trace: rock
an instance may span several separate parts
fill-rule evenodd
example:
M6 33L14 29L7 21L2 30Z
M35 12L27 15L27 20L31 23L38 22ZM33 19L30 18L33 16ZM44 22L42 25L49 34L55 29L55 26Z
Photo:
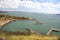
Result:
M51 28L53 29L50 29L46 35L49 35L53 32L59 32L59 29Z

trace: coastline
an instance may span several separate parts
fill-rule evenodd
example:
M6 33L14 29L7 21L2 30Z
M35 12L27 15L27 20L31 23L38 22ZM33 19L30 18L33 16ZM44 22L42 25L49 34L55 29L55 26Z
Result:
M16 40L58 40L60 37L57 36L53 36L53 35L43 35L35 32L33 30L31 31L32 32L30 36L29 32L28 33L25 33L25 32L19 32L18 30L17 32L7 32L6 31L4 32L4 31L0 32L0 39L3 39L3 40L15 40L16 39ZM7 24L13 21L16 20L16 19L21 20L22 19L22 20L30 20L30 18L22 17L19 18L18 16L17 18L16 17L12 17L10 16L10 17L8 16L9 18L4 17L3 20L0 19L0 29L2 29ZM32 21L33 19L31 19ZM39 23L38 21L37 22ZM15 18L16 18L16 19ZM5 20L6 19L6 20ZM34 19L35 20L35 19ZM32 31L33 31L33 32ZM33 33L33 34L32 34Z
M15 20L34 20L28 17L18 17L7 15L0 15L0 29L4 28L2 27L9 23Z
M28 21L32 20L38 23L39 24L41 24L39 21L33 18L25 17L19 17L7 15L0 15L0 29L2 29L4 25L5 25L15 20L15 21L18 20L30 20Z
M2 27L9 23L15 20L13 19L11 20L5 20L7 21L0 20L0 29L4 28Z

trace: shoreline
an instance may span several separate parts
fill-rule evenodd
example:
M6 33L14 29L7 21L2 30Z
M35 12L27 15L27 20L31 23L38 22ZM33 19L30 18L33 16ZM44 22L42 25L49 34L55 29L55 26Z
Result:
M20 20L31 20L35 21L39 24L42 24L42 22L40 22L37 20L33 18L25 17L18 17L7 15L0 15L0 28L1 30L4 26L13 21ZM60 31L58 30L53 28L53 29L46 34L46 35L50 35L53 31L58 32ZM30 28L28 28L28 30L29 32L38 34L40 34L34 31Z
M1 29L7 24L15 20L15 21L18 20L33 20L33 18L25 17L18 17L7 15L0 15L0 29Z
M30 28L26 29L29 31L27 32L17 31L13 32L9 32L4 30L5 31L1 30L4 26L13 21L20 20L30 20L30 18L29 17L25 18L27 17L19 17L7 16L6 15L0 18L0 40L16 40L14 39L19 40L59 40L60 39L60 35L59 37L54 35L54 36L49 34L51 33L49 31L47 36L46 34L44 35L39 33L35 31ZM41 23L40 22L32 18L31 20L37 21L37 23ZM53 32L55 29L53 30L52 28Z
M37 20L35 20L35 18L23 17L19 17L7 15L0 15L0 29L2 29L4 25L5 25L15 20L30 20L28 21L32 20L35 21L39 24L42 24Z
M15 20L13 19L11 20L6 20L4 23L1 19L0 22L0 29L1 29L7 24Z

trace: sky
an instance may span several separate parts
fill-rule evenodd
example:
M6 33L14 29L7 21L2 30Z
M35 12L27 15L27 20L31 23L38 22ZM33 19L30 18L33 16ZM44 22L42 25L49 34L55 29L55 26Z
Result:
M0 11L20 11L33 12L41 13L52 14L60 14L60 0L0 0Z

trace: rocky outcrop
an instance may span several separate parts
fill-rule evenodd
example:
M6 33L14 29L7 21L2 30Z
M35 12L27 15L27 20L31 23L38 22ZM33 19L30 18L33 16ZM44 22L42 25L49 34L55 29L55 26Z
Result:
M53 32L59 32L59 29L57 29L53 28L49 30L46 34L47 35L49 35Z

